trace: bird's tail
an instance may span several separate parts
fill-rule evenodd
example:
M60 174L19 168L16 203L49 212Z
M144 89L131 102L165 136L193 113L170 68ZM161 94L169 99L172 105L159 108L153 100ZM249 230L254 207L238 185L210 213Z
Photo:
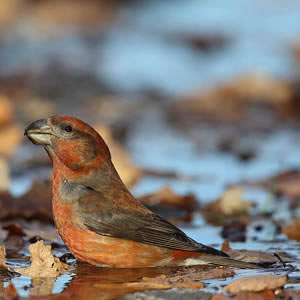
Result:
M229 257L218 256L212 255L204 255L206 256L201 256L201 260L210 264L225 266L238 268L247 269L261 269L264 268L254 263L250 263L233 259Z

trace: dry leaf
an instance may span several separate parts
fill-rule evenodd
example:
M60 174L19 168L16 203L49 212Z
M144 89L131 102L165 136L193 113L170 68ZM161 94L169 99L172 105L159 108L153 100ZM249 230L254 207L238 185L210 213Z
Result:
M286 235L287 235L289 239L291 239L295 240L300 241L300 218L296 218L293 223L283 228L282 232Z
M0 95L0 125L6 124L13 120L14 112L14 108L12 103L6 96L2 95ZM1 19L1 12L2 8L1 6L0 15L0 21ZM13 0L12 1L13 3Z
M271 264L279 261L278 260L273 254L266 253L261 251L249 250L234 250L230 248L230 245L228 241L225 241L222 246L222 251L226 252L231 258L242 261L252 263L262 263ZM280 255L281 259L285 262L289 262L293 260L291 258Z
M17 146L19 146L23 139L23 131L24 131L23 127L22 127L17 124L10 124L0 128L0 146L1 144L0 151L0 155L5 155L3 156L11 157L14 153L17 148Z
M224 192L220 199L216 200L216 201L205 206L203 210L204 215L208 222L217 225L222 225L227 222L229 216L230 217L237 216L248 215L248 211L251 206L252 208L253 203L243 201L242 198L244 191L238 187L234 187L236 188L231 188Z
M244 190L240 188L231 188L227 190L221 198L219 204L222 213L230 215L242 212L247 212L248 210L252 205L251 203L242 201L242 197L244 192Z
M273 291L269 290L265 290L259 293L257 292L240 292L233 296L232 295L228 296L227 296L223 294L217 294L212 296L211 300L274 300L278 299Z
M283 287L286 283L288 278L286 275L282 276L266 275L257 275L255 276L249 276L240 278L232 282L224 288L224 291L228 293L235 294L239 292L245 291L250 292L259 292L265 290L275 290L275 289Z
M7 160L1 157L0 158L0 191L6 191L9 189L10 183L10 169Z
M269 77L262 74L247 74L231 80L231 81L212 89L203 90L197 93L191 95L187 95L183 100L177 101L174 105L173 113L177 116L182 119L186 116L192 117L203 120L228 121L245 121L248 112L252 111L254 106L263 104L271 110L276 112L280 115L285 115L287 109L291 108L287 105L292 103L293 96L295 89L290 82Z
M102 124L94 125L95 130L101 135L107 144L110 150L112 158L112 162L113 162L119 174L125 185L130 186L134 184L139 180L142 175L142 171L134 164L129 154L124 150L120 144L113 139L110 129L106 126Z
M1 245L0 246L0 267L6 268L7 269L8 267L5 263L5 258L6 254L5 247Z
M166 274L161 274L155 277L142 277L143 282L155 284L159 284L167 286L171 286L168 288L183 288L198 289L203 288L203 284L199 281L202 280L217 279L231 277L235 274L231 268L221 267L213 267L205 265L193 265L195 266L182 267L178 267L172 270Z
M57 258L52 255L51 249L51 245L44 245L44 242L41 240L29 246L29 251L31 255L31 266L27 268L16 268L15 271L25 276L36 277L55 277L59 275L62 271L68 268L68 265L63 263Z

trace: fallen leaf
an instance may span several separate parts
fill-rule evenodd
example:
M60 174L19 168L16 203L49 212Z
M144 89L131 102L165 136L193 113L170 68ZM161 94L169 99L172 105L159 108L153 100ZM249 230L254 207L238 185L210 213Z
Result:
M240 292L234 295L227 296L223 294L219 294L215 295L210 299L213 300L272 300L279 299L272 290L265 290L261 292Z
M112 162L113 162L119 174L125 185L130 186L134 184L139 180L142 175L142 170L135 165L132 160L129 154L125 150L118 142L113 139L110 129L106 126L102 124L100 124L93 126L96 130L103 138L107 144L110 150L112 158Z
M23 131L24 131L23 127L17 124L12 123L0 128L0 145L1 143L0 151L0 155L6 156L7 157L11 157L14 153L17 148L17 146L19 146L23 140Z
M6 254L5 247L1 245L0 246L0 267L2 267L6 269L9 267L5 264L5 258Z
M175 102L172 113L175 117L183 119L185 115L190 118L214 121L237 122L246 121L247 114L251 114L256 105L258 106L263 104L270 112L275 111L280 116L287 116L287 110L292 109L291 105L295 89L290 82L269 77L262 74L247 74L231 80L231 81L211 89L205 89L187 96L180 101Z
M251 263L266 264L272 264L278 262L278 259L272 254L260 251L250 250L234 250L230 248L230 246L229 241L225 241L222 246L222 251L226 252L231 258L242 261ZM285 262L289 262L293 260L292 259L283 255L280 255L281 259Z
M231 188L227 190L221 198L219 204L220 210L225 214L231 215L233 214L247 212L248 210L252 205L251 203L242 201L242 197L244 192L243 189L239 188Z
M41 240L29 246L29 250L31 257L31 266L26 268L17 268L13 270L25 276L36 277L57 277L60 273L68 268L68 265L63 263L57 258L52 255L51 249L51 245L44 245L44 242Z
M237 279L232 282L224 288L224 291L231 294L235 294L239 292L245 291L252 292L259 292L265 290L275 290L275 289L283 287L286 283L288 278L286 275L282 276L268 275L257 275L255 276L248 276Z
M10 169L7 160L1 157L0 158L0 191L6 191L9 189L10 183Z
M13 120L14 116L14 107L11 100L6 97L7 96L1 95L0 96L0 125L7 124ZM0 21L1 19L1 14L2 10L1 8L0 15ZM14 2L14 0L11 1ZM1 20L0 22L1 24Z
M243 201L242 198L244 191L238 187L234 187L236 188L231 188L226 191L220 198L213 202L206 205L203 209L203 213L207 221L213 224L218 225L222 225L226 223L229 217L246 216L248 215L248 211L253 205L252 203Z
M285 235L287 235L289 239L291 239L295 240L300 241L300 218L296 218L293 223L283 228L282 231Z
M205 280L225 278L231 277L235 275L234 271L230 268L224 267L222 266L216 267L205 265L195 265L191 266L187 266L177 267L166 274L162 275L166 277L161 277L161 274L153 278L147 279L148 283L150 281L156 282L167 281L170 283L188 282L189 283L194 282L198 282L201 280Z

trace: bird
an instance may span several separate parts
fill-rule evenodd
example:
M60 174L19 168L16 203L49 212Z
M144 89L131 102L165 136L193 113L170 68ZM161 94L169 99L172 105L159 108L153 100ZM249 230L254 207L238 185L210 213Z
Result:
M146 207L130 193L118 174L112 162L109 148L98 132L86 123L77 118L65 115L55 115L48 118L38 120L30 124L25 130L24 134L34 144L43 146L52 162L53 167L52 188L52 206L55 225L58 232L67 247L77 260L101 267L122 268L138 268L187 265L194 264L211 264L217 266L226 266L240 268L259 268L258 265L233 259L226 253L198 242L188 236L180 229Z

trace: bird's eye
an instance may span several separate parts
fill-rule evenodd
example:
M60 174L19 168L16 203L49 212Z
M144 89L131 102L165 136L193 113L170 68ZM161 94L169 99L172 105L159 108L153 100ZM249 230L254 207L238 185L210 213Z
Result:
M71 132L73 129L71 125L66 125L64 128L65 131L67 132Z

